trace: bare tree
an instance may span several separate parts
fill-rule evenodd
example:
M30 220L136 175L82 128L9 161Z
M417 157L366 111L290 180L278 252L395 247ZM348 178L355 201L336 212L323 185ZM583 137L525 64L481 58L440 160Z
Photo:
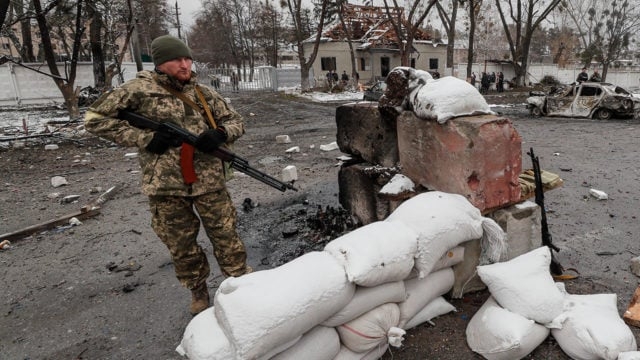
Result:
M569 0L561 4L578 28L582 29L579 34L583 48L581 55L583 62L588 65L594 59L602 64L602 81L606 80L606 76L610 65L619 58L623 50L627 49L630 44L632 36L640 29L640 6L635 2L631 3L627 0L607 2Z
M473 63L474 61L474 49L476 29L478 14L481 8L482 0L468 0L468 6L467 10L469 18L469 38L468 42L467 65L467 78L471 77Z
M282 23L282 17L277 8L273 6L269 0L266 0L261 9L261 13L258 17L258 28L256 34L259 45L264 53L268 64L277 68L279 57L279 47L283 37L281 34L284 30Z
M509 45L512 61L516 76L516 85L523 85L525 81L527 72L527 65L531 43L534 31L539 28L540 24L551 12L559 4L561 0L496 0L495 2ZM506 3L506 9L503 10L502 3Z
M456 33L456 26L458 10L459 5L464 3L464 0L452 0L450 4L449 9L445 9L441 2L436 2L436 7L440 18L447 34L448 41L447 46L447 66L451 68L453 74L454 52ZM474 0L466 0L472 2ZM446 11L450 9L450 12Z
M65 78L61 76L56 62L56 55L54 51L48 23L47 15L51 12L55 12L57 3L56 1L49 3L47 8L42 7L40 0L33 0L35 15L41 37L41 41L45 60L52 76L53 80L61 92L70 118L78 118L80 114L78 106L78 94L79 88L75 89L75 83L77 62L81 40L84 29L84 20L82 17L82 7L83 1L79 0L75 5L75 32L71 34L73 39L73 49L70 57L69 67L65 66L66 74Z
M9 7L10 0L0 0L0 29L4 24L4 23Z
M318 49L325 20L329 0L321 0L319 4L316 4L317 8L318 20L317 26L315 32L315 38L312 53L308 55L304 53L303 43L307 38L309 33L308 29L309 23L304 16L305 12L302 6L302 0L281 0L281 6L287 9L290 16L291 24L294 31L293 35L297 48L301 74L301 88L302 92L306 92L310 90L309 75L310 70L316 58Z
M421 31L421 27L426 17L429 13L431 9L439 0L429 0L426 8L422 9L421 4L422 0L413 0L408 13L405 18L404 12L398 4L398 0L393 0L392 6L390 6L388 0L383 0L388 19L391 23L395 31L396 36L399 49L400 57L402 66L409 66L411 52L413 48L413 42L417 35Z
M352 41L353 37L353 33L351 29L351 24L345 23L345 16L353 16L353 14L346 14L350 11L352 12L353 8L348 7L348 0L333 0L329 2L328 13L328 21L330 22L332 17L336 15L338 16L342 29L345 34L345 38L348 44L350 54L351 66L351 78L355 82L357 69L356 66L355 53Z

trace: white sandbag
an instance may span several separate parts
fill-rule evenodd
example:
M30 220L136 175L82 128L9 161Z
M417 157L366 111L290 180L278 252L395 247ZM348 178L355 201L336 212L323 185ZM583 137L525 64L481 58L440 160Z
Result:
M308 332L297 342L293 346L271 358L271 360L330 360L334 359L340 350L341 345L337 331L334 328L322 326L316 326Z
M283 352L292 347L301 340L302 336L303 335L299 335L299 336L289 341L270 349L269 351L257 358L257 360L269 360L274 356L278 354ZM241 358L236 357L236 359L240 360Z
M505 262L488 265L482 265L477 267L478 274L497 302L504 308L544 325L550 324L554 319L562 313L564 296L555 284L549 270L551 259L550 248L543 246Z
M345 346L341 346L340 352L338 354L333 360L376 360L382 357L387 350L390 344L382 344L368 352L364 353L357 353L352 351Z
M382 344L388 343L390 345L400 347L405 331L396 327L399 319L399 310L397 304L393 303L386 303L372 310L349 322L336 327L339 334L341 343L352 351L359 353L368 351Z
M475 352L490 360L511 360L522 359L534 350L548 337L550 330L542 325L538 324L533 321L499 306L493 298L489 297L480 309L473 316L466 328L466 337L469 347Z
M418 278L409 279L405 281L405 288L407 296L405 301L398 303L400 311L400 318L398 326L404 328L407 322L412 318L430 302L436 298L450 291L454 284L455 278L452 268L446 268L430 274L426 277L422 279Z
M617 307L617 294L574 295L566 294L564 304L564 311L561 316L562 328L550 330L553 336L566 354L575 359L589 360L594 359L616 360L621 352L636 351L637 347L635 336L619 315Z
M464 242L476 239L481 239L482 250L481 259L481 264L486 264L500 260L506 249L506 234L494 220L482 216L479 210L470 203L464 196L437 191L430 191L418 195L402 203L397 209L393 211L385 221L396 221L405 223L418 233L417 255L415 265L421 278L432 272L438 260L449 250Z
M452 267L457 264L462 262L464 259L464 252L465 250L463 246L457 246L452 249L450 249L435 263L433 268L430 272L434 272L445 268Z
M618 358L617 360L640 360L640 351L625 351L627 352L623 352L619 353Z
M407 277L413 267L417 246L417 235L412 229L401 222L381 221L364 226L333 240L326 245L324 250L331 254L344 266L349 280L360 286L375 286L383 283L402 280Z
M416 116L423 119L434 120L441 124L454 117L484 114L495 114L491 110L483 95L481 95L475 87L464 80L451 76L445 76L438 79L430 79L421 87L411 92L408 99Z
M201 312L197 315L187 324L181 341L176 350L181 356L185 356L191 360L228 360L234 358L233 350L225 334L219 325L214 313L214 308L211 307Z
M341 310L322 323L322 325L330 327L335 327L350 321L367 312L385 303L396 303L404 301L406 297L405 285L404 281L397 281L383 284L373 287L365 287L357 286L353 297L349 303Z
M456 246L456 247L447 251L434 265L431 273L438 271L445 268L452 267L457 264L462 262L464 260L464 256L465 248L462 246ZM407 280L418 277L419 272L415 266L405 280Z
M273 349L294 339L319 324L344 307L351 299L356 287L347 280L343 267L327 252L309 252L277 268L250 273L239 278L231 277L222 282L214 297L215 315L235 351L237 357L243 359L256 359Z
M430 301L427 305L408 321L406 323L402 328L405 330L411 329L428 321L431 325L435 325L431 320L436 317L443 315L456 310L456 308L441 296L437 296L434 300Z

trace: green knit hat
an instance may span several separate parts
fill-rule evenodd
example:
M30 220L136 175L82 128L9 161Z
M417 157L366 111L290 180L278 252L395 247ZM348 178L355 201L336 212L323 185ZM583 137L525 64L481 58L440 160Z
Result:
M151 44L151 53L154 64L156 66L168 61L181 57L193 58L191 50L179 39L170 35L164 35L154 39Z

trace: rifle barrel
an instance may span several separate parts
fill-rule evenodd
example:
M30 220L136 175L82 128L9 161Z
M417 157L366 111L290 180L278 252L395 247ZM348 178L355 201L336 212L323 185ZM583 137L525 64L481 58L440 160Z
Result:
M127 110L120 110L118 114L118 118L128 121L134 127L145 129L149 129L170 134L191 145L195 145L198 136L175 124L168 122L159 122ZM225 162L229 162L233 168L270 186L283 192L289 189L298 191L292 184L283 182L273 177L250 166L248 161L224 148L219 147L212 154Z

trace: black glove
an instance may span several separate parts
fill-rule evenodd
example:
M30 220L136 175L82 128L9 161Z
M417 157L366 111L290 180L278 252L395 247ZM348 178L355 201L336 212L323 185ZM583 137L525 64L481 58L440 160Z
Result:
M213 152L220 146L225 143L227 139L227 135L223 127L217 127L219 128L207 130L200 134L197 139L195 143L195 148L202 152L209 153Z
M181 145L181 142L170 135L162 132L155 132L153 138L145 148L148 151L158 155L162 154L170 147L175 147Z

